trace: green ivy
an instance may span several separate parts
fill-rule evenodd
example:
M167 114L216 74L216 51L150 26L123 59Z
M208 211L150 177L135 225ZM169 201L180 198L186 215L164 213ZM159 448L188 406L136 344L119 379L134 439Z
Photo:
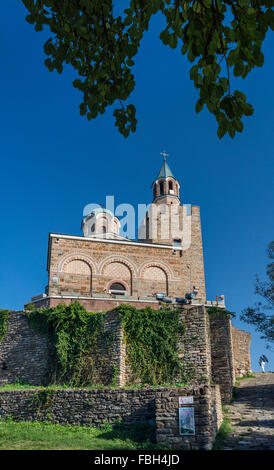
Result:
M187 373L181 363L178 353L178 345L180 337L185 333L185 327L179 317L179 311L166 309L158 310L153 310L149 307L138 310L131 306L123 305L114 309L119 312L125 336L125 340L127 347L127 353L132 372L132 383L140 382L144 384L154 385L165 383L172 383L180 381L188 381Z
M67 306L61 303L57 307L29 311L26 313L30 326L38 333L46 336L48 340L48 365L47 376L45 380L46 384L67 384L71 386L84 386L93 384L94 360L103 367L105 359L102 346L107 353L114 340L113 332L105 332L105 312L94 313L86 311L84 307L77 301ZM132 373L131 384L142 384L157 385L171 383L188 382L190 372L186 370L186 363L183 367L179 354L178 347L179 341L185 331L185 327L179 317L179 311L164 309L155 311L148 307L140 310L123 304L112 311L118 312L122 325L127 346L127 355ZM112 363L112 386L116 385L118 370ZM100 335L100 344L97 342Z
M109 346L108 341L108 334L104 332L104 314L101 312L95 313L87 312L83 306L78 302L74 302L68 306L61 304L55 307L26 312L28 318L29 324L38 333L46 336L48 340L48 368L47 372L46 383L51 383L68 384L72 386L83 386L91 384L93 379L93 364L92 353L96 351L96 346L99 334L105 339L106 345Z
M8 329L8 322L10 311L8 310L0 310L0 345Z
M213 306L215 307L207 307L206 309L208 314L211 315L216 315L225 314L226 316L235 318L236 316L235 312L231 312L223 308L217 307Z
M28 404L29 407L35 406L37 412L39 413L43 410L50 408L52 405L56 394L56 390L50 389L45 389L47 390L42 390L35 393L31 398Z

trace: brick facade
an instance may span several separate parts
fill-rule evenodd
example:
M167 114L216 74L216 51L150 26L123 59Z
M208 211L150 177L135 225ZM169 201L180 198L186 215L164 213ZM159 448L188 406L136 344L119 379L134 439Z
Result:
M77 299L91 310L103 310L107 304L112 309L114 299L116 304L140 301L137 307L142 308L142 302L154 302L153 307L159 305L155 294L162 293L171 298L184 297L187 293L192 292L194 285L198 292L199 303L206 303L203 258L199 210L198 206L193 206L191 224L192 228L191 237L191 243L188 249L184 250L180 247L153 243L144 243L129 241L79 237L66 235L50 234L48 253L48 280L47 297L37 300L37 306L55 305L65 299ZM126 297L110 295L109 290L111 285L118 282L123 285L126 292Z
M198 291L197 298L200 304L205 304L206 300L200 210L198 206L181 204L179 197L179 183L173 176L165 161L159 177L155 182L153 192L153 203L149 206L145 218L138 231L138 241L125 239L118 232L119 221L108 209L96 208L82 220L83 237L63 234L50 234L49 238L47 267L48 273L48 284L45 297L31 299L40 307L44 305L55 305L58 300L78 298L81 303L88 305L90 309L103 310L106 300L114 300L120 304L121 295L110 292L113 284L120 284L126 295L121 301L145 301L158 303L155 294L163 294L173 299L184 298L186 294L192 293L194 289ZM108 219L108 227L101 227L100 219Z

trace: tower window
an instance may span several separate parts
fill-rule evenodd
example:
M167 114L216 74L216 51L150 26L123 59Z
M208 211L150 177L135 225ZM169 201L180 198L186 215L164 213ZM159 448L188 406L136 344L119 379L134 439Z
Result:
M163 182L160 182L160 195L163 195L164 191L164 186Z
M173 190L173 185L172 181L169 181L169 190Z

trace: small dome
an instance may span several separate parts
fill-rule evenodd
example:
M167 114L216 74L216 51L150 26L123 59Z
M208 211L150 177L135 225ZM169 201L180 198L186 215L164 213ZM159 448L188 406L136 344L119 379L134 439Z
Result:
M83 218L82 223L82 229L84 237L96 237L113 238L113 235L119 235L120 229L120 223L118 219L110 210L103 208L95 208L87 215Z
M88 217L92 215L95 216L102 213L105 213L112 217L114 217L114 215L110 210L100 207L101 208L96 208L91 211L86 217Z

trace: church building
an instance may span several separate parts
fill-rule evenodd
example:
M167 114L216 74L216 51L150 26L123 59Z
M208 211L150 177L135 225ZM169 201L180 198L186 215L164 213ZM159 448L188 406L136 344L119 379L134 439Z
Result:
M152 202L138 230L138 240L130 240L120 234L120 221L110 210L102 208L93 209L82 220L82 236L53 233L49 234L47 269L48 273L48 285L44 294L33 297L31 301L37 308L54 306L62 302L68 304L77 299L89 311L99 311L113 308L121 304L129 304L139 308L150 306L155 309L159 309L163 303L205 305L217 303L220 307L224 307L223 295L214 302L206 302L206 296L201 228L200 209L198 205L184 204L181 199L179 180L174 176L166 160L166 156L164 152L164 160L158 175L152 184Z

